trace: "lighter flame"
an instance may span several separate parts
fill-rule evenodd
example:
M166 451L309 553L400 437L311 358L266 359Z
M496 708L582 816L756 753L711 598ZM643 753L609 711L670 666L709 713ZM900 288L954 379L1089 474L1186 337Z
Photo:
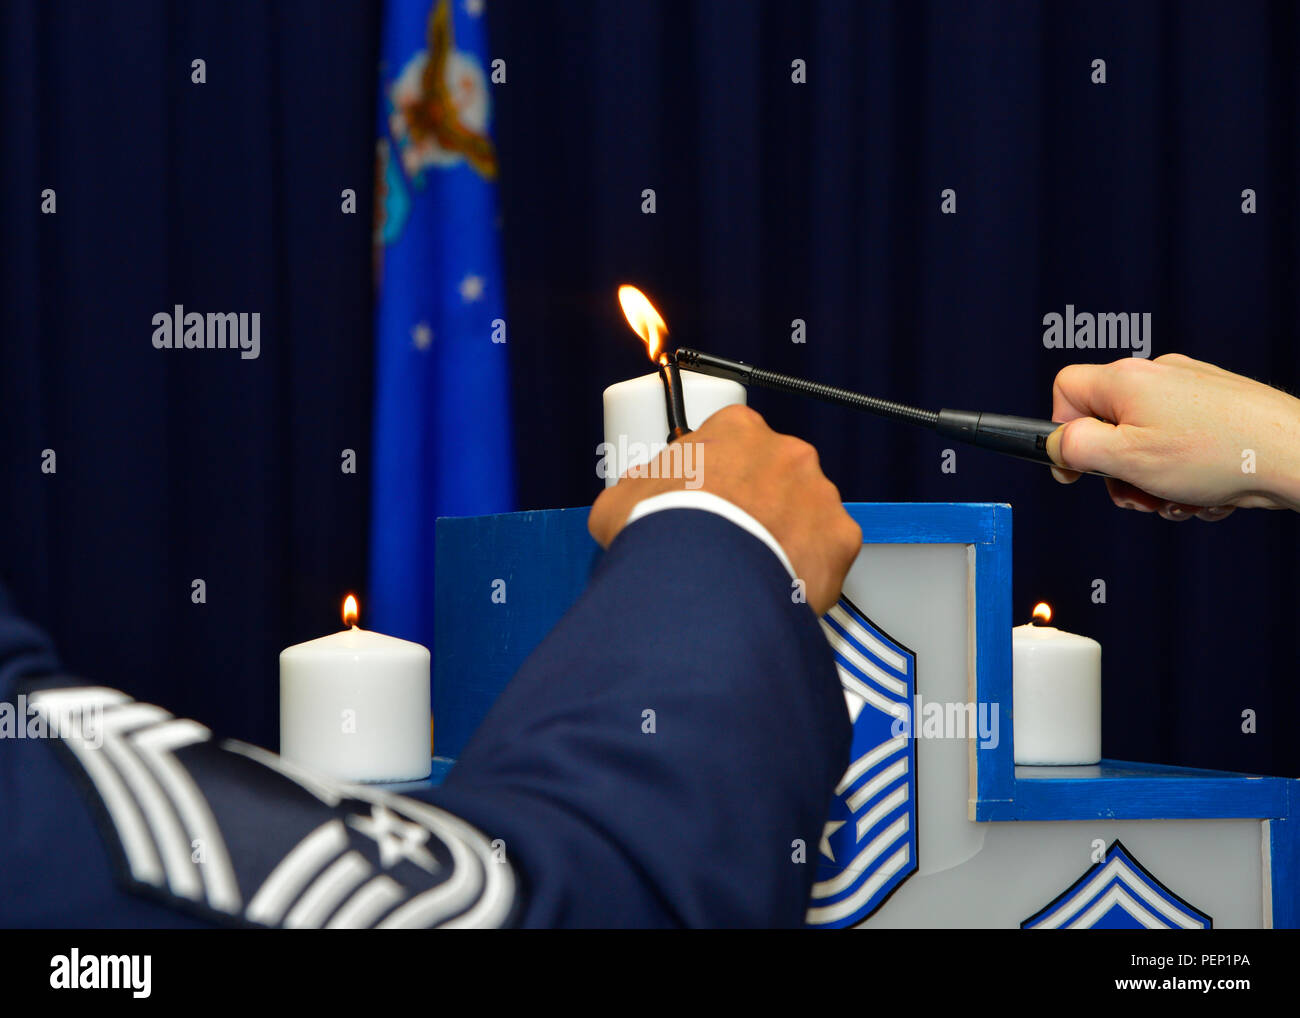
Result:
M1050 605L1041 601L1035 607L1033 611L1033 618L1036 623L1046 624L1050 622L1052 617L1052 611Z
M344 626L355 627L359 617L359 608L357 599L354 595L350 594L344 600L342 611Z
M618 296L624 313L631 327L646 343L651 360L658 361L663 350L663 338L668 332L666 324L649 299L637 288L626 284L619 287Z

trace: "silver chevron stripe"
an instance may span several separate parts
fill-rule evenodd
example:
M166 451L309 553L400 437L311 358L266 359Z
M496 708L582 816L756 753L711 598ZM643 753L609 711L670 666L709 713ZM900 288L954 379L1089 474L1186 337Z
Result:
M463 846L480 868L481 883L477 903L439 924L446 928L488 928L500 926L508 917L515 899L516 883L513 870L504 857L498 857L486 836L470 824L453 815L424 802L395 796L387 797L400 802L400 808L409 815L423 822L442 837L450 845Z
M32 704L45 715L54 734L60 737L81 763L105 803L133 877L143 883L166 888L181 897L205 902L218 911L238 913L241 903L238 885L223 838L205 798L186 770L173 755L177 749L209 740L210 732L197 722L176 719L162 708L134 701L120 692L95 686L40 691L32 695ZM102 708L101 747L88 742L87 733L61 723L70 712ZM199 847L204 861L196 864L191 847Z
M341 819L333 819L314 830L283 858L266 879L250 903L247 914L250 920L266 925L279 925L294 901L308 884L334 859L347 849L349 842L347 831Z
M308 772L259 747L228 741L224 747L253 759L291 779L327 805L336 806L347 797L382 806L419 823L446 846L452 857L451 876L436 886L411 897L404 887L399 898L391 893L402 886L392 879L376 885L376 879L360 885L332 917L321 918L327 927L375 925L381 928L496 927L508 918L517 890L512 867L495 856L488 838L471 825L429 804L368 786L349 784ZM271 926L287 921L284 917L299 895L311 895L314 882L323 878L322 869L347 848L347 833L340 822L336 832L329 823L306 837L268 877L250 905L248 918Z
M234 863L206 797L175 751L211 740L211 732L202 725L102 686L33 692L29 701L42 713L52 733L64 741L94 784L112 823L133 879L232 915L244 908ZM328 807L336 810L349 798L385 808L416 832L421 830L438 839L452 857L441 882L416 894L386 873L378 873L362 853L350 848L352 838L342 816L331 817L304 837L272 870L248 903L244 917L262 925L302 928L423 927L499 927L510 915L517 889L511 865L495 856L488 838L468 823L433 806L371 787L347 784L303 770L258 747L227 740L219 748L245 756L291 780ZM102 710L100 733L60 720L90 708ZM191 841L201 845L203 862L196 865L191 854ZM102 746L93 745L88 736L102 734Z
M284 923L285 927L319 929L343 901L372 875L372 867L359 852L349 851L334 862L318 877L301 897L286 917Z
M331 929L359 929L372 927L380 917L404 899L406 892L396 881L385 875L378 875L362 886L334 915L326 925Z
M215 910L237 915L242 904L238 883L224 840L206 799L188 772L172 754L179 748L211 740L211 733L206 727L187 719L174 719L132 734L128 740L148 765L179 811L192 844L196 843L203 860L198 867L205 885L207 901Z
M70 712L83 708L106 708L131 701L124 693L101 687L41 691L32 695L29 700L45 718L52 734L60 738L77 759L98 791L117 835L131 875L139 882L154 886L164 886L165 874L149 828L136 801L107 758L86 739L84 732L61 730L60 725Z
M1119 899L1113 893L1117 887L1126 892L1124 900L1135 907L1128 912L1149 928L1205 928L1205 922L1167 900L1156 892L1120 858L1116 857L1103 866L1085 885L1070 896L1070 900L1034 927L1045 929L1088 927L1111 906L1096 911L1095 899L1111 894L1110 905ZM1151 913L1159 913L1167 922L1161 920ZM1086 921L1076 918L1083 911ZM1138 899L1150 909L1138 904ZM1093 909L1082 911L1091 904Z
M131 730L171 719L171 715L155 705L132 702L106 710L103 717L103 750L140 805L164 865L167 886L175 895L197 901L204 900L203 881L191 856L191 847L176 810L163 789L125 737Z

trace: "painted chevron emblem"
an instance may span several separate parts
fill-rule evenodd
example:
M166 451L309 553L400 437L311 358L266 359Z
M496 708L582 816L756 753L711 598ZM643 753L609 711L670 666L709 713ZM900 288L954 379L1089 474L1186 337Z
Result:
M1103 860L1089 869L1068 889L1037 913L1021 923L1023 929L1211 929L1213 918L1192 906L1157 880L1117 839L1110 846Z
M890 637L844 597L821 621L833 650L853 728L852 762L838 785L819 848L817 877L806 918L809 927L844 927L857 924L874 912L917 868L916 742L905 735L893 735L894 722L913 702L916 680L916 655Z

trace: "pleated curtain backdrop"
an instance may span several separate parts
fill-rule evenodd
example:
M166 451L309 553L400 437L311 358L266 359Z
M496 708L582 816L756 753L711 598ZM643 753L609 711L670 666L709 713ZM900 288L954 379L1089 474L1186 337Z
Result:
M618 282L635 282L659 302L676 342L916 404L1047 415L1054 373L1073 360L1109 361L1117 352L1045 349L1043 317L1055 311L1151 313L1153 354L1180 351L1292 389L1297 385L1297 12L1287 3L618 2L487 2L490 56L505 60L506 82L494 85L519 504L526 509L585 504L596 494L601 388L648 369L614 299ZM275 745L275 652L332 627L341 593L365 583L368 475L339 472L340 450L370 448L370 231L378 9L293 3L110 7L9 3L3 15L4 335L0 575L29 615L53 631L71 668L201 717L225 731ZM1300 751L1288 729L1299 710L1295 515L1244 511L1213 527L1117 511L1095 478L1061 489L1042 468L962 449L948 474L937 437L755 390L751 402L777 427L816 442L826 471L849 500L1010 501L1015 508L1015 610L1051 600L1061 626L1102 641L1107 756L1295 775ZM262 311L260 359L151 348L150 316L180 303L205 311ZM344 187L361 198L357 217L338 214ZM58 474L40 474L42 449L58 450ZM57 215L39 213L44 187L58 190ZM190 83L191 60L207 59L207 85ZM190 602L193 578L207 578L207 605Z

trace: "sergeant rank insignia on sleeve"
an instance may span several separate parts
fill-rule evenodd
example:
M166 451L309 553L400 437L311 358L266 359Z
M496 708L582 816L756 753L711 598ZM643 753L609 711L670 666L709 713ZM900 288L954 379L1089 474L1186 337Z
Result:
M487 837L468 823L427 803L372 787L347 784L297 769L269 751L233 740L217 742L205 726L105 687L47 687L30 690L27 700L47 723L50 735L76 763L124 882L131 888L230 924L298 928L494 927L509 924L515 910L516 878L505 856L493 852Z

